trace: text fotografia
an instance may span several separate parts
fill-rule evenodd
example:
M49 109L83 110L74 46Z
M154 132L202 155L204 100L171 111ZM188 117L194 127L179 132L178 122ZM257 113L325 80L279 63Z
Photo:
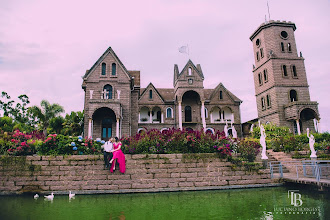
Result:
M274 213L279 214L318 214L320 212L320 208L318 207L274 207Z

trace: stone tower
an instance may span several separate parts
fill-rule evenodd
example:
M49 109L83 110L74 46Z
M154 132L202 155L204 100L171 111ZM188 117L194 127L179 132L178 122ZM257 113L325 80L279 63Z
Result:
M253 71L258 114L259 120L263 123L271 122L279 126L286 126L296 133L306 132L306 127L313 131L317 131L319 122L318 103L310 100L309 88L303 59L301 52L298 56L294 32L297 29L294 23L289 22L271 21L270 22L264 23L251 35L250 39L253 43L253 47L255 60L255 64Z

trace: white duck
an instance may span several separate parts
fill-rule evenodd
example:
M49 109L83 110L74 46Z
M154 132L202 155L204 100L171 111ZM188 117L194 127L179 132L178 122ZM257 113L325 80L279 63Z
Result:
M71 193L71 191L69 191L69 199L71 199L75 197L75 194Z
M54 199L54 195L52 191L51 195L45 196L44 195L45 199L52 200Z
M39 197L38 193L37 195L36 193L34 196L34 199L38 199Z

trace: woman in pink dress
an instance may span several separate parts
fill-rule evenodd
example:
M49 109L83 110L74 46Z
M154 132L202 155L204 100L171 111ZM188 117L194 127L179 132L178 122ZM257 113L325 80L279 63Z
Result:
M125 156L122 151L121 149L122 143L117 139L119 138L115 137L115 142L113 144L114 149L113 152L113 157L111 161L109 162L111 163L110 172L113 173L114 171L116 162L120 163L119 164L119 169L121 173L125 173L126 169L125 160Z

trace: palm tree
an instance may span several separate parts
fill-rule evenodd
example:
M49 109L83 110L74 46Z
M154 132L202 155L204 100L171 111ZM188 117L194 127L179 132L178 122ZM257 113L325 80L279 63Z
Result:
M33 106L29 108L29 110L33 115L33 116L37 118L42 128L45 138L47 135L47 129L50 123L50 120L53 118L57 117L59 114L64 112L64 111L63 107L58 104L51 104L46 100L42 100L41 103L41 108L37 106Z

